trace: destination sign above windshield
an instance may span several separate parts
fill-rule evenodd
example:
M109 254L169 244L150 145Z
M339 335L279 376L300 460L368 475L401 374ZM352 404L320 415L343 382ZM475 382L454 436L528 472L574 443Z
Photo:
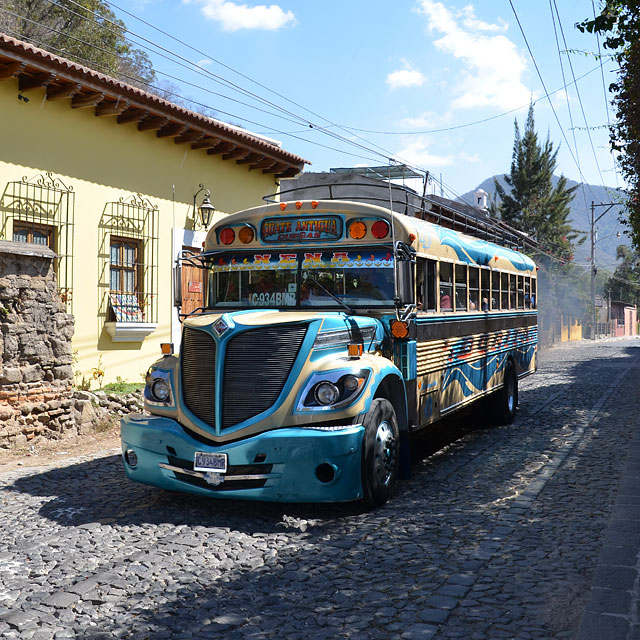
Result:
M338 240L342 238L342 219L337 216L306 216L304 217L289 217L267 218L261 223L261 236L263 241L267 243L284 242L327 241Z

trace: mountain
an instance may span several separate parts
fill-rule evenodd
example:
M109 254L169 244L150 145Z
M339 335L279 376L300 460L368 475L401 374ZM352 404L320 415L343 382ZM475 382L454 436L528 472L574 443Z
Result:
M570 206L571 211L569 217L574 230L585 232L585 241L579 246L575 248L575 263L585 264L589 263L591 250L590 235L591 205L592 200L595 204L617 202L624 202L627 196L622 190L577 182L567 179L567 187L578 185ZM625 233L626 226L620 222L619 215L623 210L623 206L617 205L605 213L607 207L595 206L595 217L603 216L596 224L597 231L596 242L596 265L611 272L615 271L616 261L616 249L619 244L630 245L630 239ZM459 201L470 203L475 201L474 195L475 191L482 189L489 194L489 202L494 201L496 196L494 180L498 180L508 193L509 188L504 179L504 175L497 175L486 179L473 190L466 193L459 197ZM553 176L553 186L557 184L558 176Z

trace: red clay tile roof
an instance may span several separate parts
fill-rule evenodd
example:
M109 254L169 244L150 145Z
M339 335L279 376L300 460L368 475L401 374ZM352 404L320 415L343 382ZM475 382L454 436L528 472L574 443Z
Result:
M0 80L12 77L19 79L19 89L22 93L37 88L44 88L48 100L69 99L71 108L94 108L97 116L115 116L119 124L136 122L140 131L155 130L158 138L173 137L176 144L189 143L195 149L207 149L208 155L222 154L222 158L280 177L291 177L302 171L307 161L258 136L174 104L157 96L19 40L0 33Z

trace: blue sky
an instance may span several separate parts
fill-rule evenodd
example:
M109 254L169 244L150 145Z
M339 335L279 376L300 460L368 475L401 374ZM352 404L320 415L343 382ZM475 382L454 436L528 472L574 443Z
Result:
M200 66L188 68L150 51L161 85L216 111L219 118L280 141L284 148L312 162L308 170L326 171L333 167L387 165L391 157L429 172L439 182L441 176L448 197L474 189L484 178L510 170L515 117L523 127L530 99L534 101L537 131L559 147L558 170L570 179L608 186L624 186L614 167L605 126L614 113L606 108L605 89L615 78L615 63L605 58L603 81L595 36L578 32L575 23L594 14L591 0L511 0L492 0L477 2L418 0L279 0L271 5L247 0L125 0L112 7L132 31ZM542 77L541 82L516 19L517 15ZM150 24L182 41L183 45L152 28ZM553 9L561 54L554 33ZM542 83L551 94L552 109ZM589 53L566 53L566 49Z

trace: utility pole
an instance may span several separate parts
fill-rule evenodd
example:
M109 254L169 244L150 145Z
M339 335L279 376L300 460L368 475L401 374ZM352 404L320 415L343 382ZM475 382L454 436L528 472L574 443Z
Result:
M596 248L596 229L595 224L613 207L620 203L596 203L592 200L591 205L590 238L591 240L591 296L592 318L593 324L592 339L596 338L597 318L595 295L595 278L597 271L595 260ZM608 207L597 217L595 217L595 207Z

